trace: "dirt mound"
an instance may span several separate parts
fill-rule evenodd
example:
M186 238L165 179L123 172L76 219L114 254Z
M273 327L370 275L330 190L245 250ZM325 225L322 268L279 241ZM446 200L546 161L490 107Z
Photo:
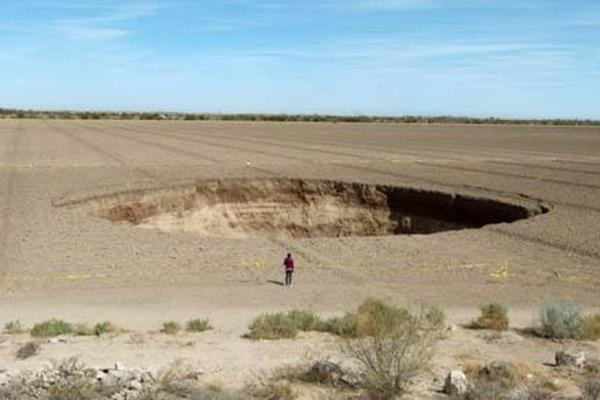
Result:
M194 232L208 236L241 238L255 236L299 238L390 235L407 234L427 234L451 230L480 227L492 223L511 222L544 213L546 209L539 205L526 206L490 199L402 187L343 182L290 179L241 179L237 180L211 180L178 187L120 193L89 199L78 203L93 214L112 221L170 231Z

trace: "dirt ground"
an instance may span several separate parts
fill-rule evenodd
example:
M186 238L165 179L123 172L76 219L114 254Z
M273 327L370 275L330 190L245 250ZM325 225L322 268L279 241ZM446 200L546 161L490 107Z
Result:
M508 305L517 326L528 326L535 317L535 309L546 296L570 298L590 308L600 308L600 128L505 126L185 122L0 120L0 322L19 319L26 324L49 318L63 318L74 322L110 320L129 329L143 331L156 330L163 321L209 317L217 329L189 340L151 335L142 343L128 343L128 337L104 343L103 339L69 339L70 343L49 344L39 357L25 361L14 360L14 345L25 338L4 336L0 345L0 360L6 368L23 368L75 353L95 365L119 359L129 364L157 367L184 356L226 382L238 384L262 370L312 354L335 354L336 346L328 337L313 334L294 342L256 343L240 338L250 320L262 312L304 308L328 315L350 310L370 295L413 307L436 305L444 309L455 325L469 321L483 302L498 301ZM539 201L553 206L550 213L512 223L425 235L304 239L212 238L188 232L167 232L112 223L81 210L56 206L65 202L128 190L156 188L202 179L259 177L333 180L403 186L517 201ZM486 357L527 357L540 362L552 362L554 345L520 338L511 344L493 344L482 350L479 334L459 329L437 357L440 370L453 365L459 352L479 352ZM298 267L294 289L281 288L281 261L288 250L294 253ZM508 279L504 283L490 274L508 264Z

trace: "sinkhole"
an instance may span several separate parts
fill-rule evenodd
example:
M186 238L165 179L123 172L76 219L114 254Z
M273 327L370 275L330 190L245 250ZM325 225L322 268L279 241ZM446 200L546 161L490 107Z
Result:
M158 229L168 232L184 231L212 237L237 238L259 237L278 238L312 238L417 234L430 234L446 231L481 227L489 224L509 223L543 214L549 210L548 206L536 201L520 202L395 186L322 180L284 179L214 179L174 187L131 191L100 196L69 203L71 207L81 207L90 213L113 222Z

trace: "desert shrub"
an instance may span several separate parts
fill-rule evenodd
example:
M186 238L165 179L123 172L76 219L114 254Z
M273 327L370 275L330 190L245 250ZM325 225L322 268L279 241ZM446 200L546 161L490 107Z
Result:
M326 360L322 360L313 363L312 365L304 364L300 364L293 367L289 366L278 375L275 376L280 379L284 379L290 382L297 382L328 387L333 389L350 390L354 390L359 389L362 385L362 376L344 368L340 364Z
M251 386L247 387L245 391L252 399L261 400L295 400L298 396L289 383L275 383L271 382L257 386Z
M230 393L225 391L220 388L210 388L202 387L198 381L199 372L195 370L181 359L177 359L168 366L160 371L156 380L142 389L136 400L180 400L184 399L203 400L245 400L246 397L238 393Z
M479 329L506 330L509 326L508 311L506 307L497 303L492 303L485 305L480 308L481 314L477 319L471 322L470 327L474 329Z
M389 399L402 395L406 391L411 380L416 376L429 367L432 354L432 348L434 337L427 327L427 321L423 315L414 316L389 306L381 307L382 305L370 302L362 310L364 314L372 316L366 324L363 331L359 331L359 335L366 335L359 339L348 339L343 347L344 352L356 361L365 374L364 387L370 398L378 400Z
M463 400L511 399L538 400L548 400L553 399L556 392L564 389L564 383L537 366L532 364L522 363L514 363L502 361L494 361L487 364L477 361L469 361L464 364L463 368L471 384L465 395L459 398Z
M18 349L16 353L16 358L22 360L29 358L35 355L39 352L40 346L38 343L32 342L27 342Z
M87 368L76 359L72 358L54 365L42 373L30 376L15 377L4 384L0 389L0 397L4 400L96 400L109 398L124 388L123 386L103 384L96 380L94 371Z
M375 335L393 330L412 318L410 312L405 309L389 305L377 299L368 299L360 305L356 313L348 313L341 317L336 317L325 320L320 319L317 315L309 311L291 311L287 313L265 314L258 317L249 325L249 332L246 336L253 339L267 339L292 338L296 336L299 331L315 331L328 332L346 338L361 338ZM440 324L440 320L444 318L442 313L438 310L432 312L429 317L423 319L430 322L430 326L434 324Z
M300 331L308 331L315 330L319 327L321 323L321 319L317 315L310 311L302 310L294 310L287 313L286 316Z
M110 322L106 321L105 322L97 323L94 327L94 335L99 336L104 335L102 334L117 333L121 331L122 330L118 327Z
M440 330L444 329L446 321L446 316L443 310L436 307L432 307L425 311L424 317L429 329L434 330Z
M582 328L584 319L582 314L582 310L580 306L569 301L561 300L546 299L540 308L539 320L539 325L534 331L541 337L557 339L579 339L582 335Z
M581 333L581 338L589 340L596 340L600 339L600 314L585 316L582 322Z
M336 335L347 338L354 338L358 336L357 329L357 317L356 313L346 313L343 317L334 317L322 322L319 327L318 330Z
M397 327L402 326L404 323L412 318L411 314L405 309L392 306L387 304L380 300L374 299L368 299L359 306L357 314L357 337L363 337L381 335L385 335L386 333L395 331Z
M585 380L581 385L581 391L584 397L584 400L600 400L600 376L596 377L598 378L593 378Z
M252 339L271 339L269 340L284 338L295 338L298 332L298 326L283 313L279 313L275 314L264 314L255 319L249 326L249 332L247 336Z
M469 387L467 391L464 395L454 397L454 399L467 400L504 400L502 387L499 382L486 382L478 381Z
M411 314L405 309L392 306L385 303L380 300L371 298L364 301L358 308L357 313L348 313L342 317L335 317L320 323L318 330L332 333L347 338L361 338L375 335L393 330L411 318Z
M45 399L48 400L97 400L101 395L103 389L100 385L90 382L89 379L72 377L72 378L59 381L55 384L49 387Z
M246 336L252 339L267 339L294 338L299 331L319 330L322 324L320 318L310 311L301 311L296 310L286 313L264 314L256 318L249 326L249 332Z
M177 334L177 333L181 332L182 328L180 324L174 321L169 321L164 323L163 324L163 328L162 326L161 332L166 334L173 335Z
M25 330L21 324L20 321L16 320L15 321L11 321L7 322L4 326L4 333L7 334L21 334L25 332Z
M119 331L118 327L107 321L106 322L98 323L94 325L87 323L78 324L75 326L74 333L80 336L99 336L110 333L115 333Z
M195 319L187 322L186 327L186 331L191 332L204 332L204 331L212 329L212 327L208 319Z
M64 321L55 319L51 319L34 325L31 331L31 335L35 337L51 337L73 333L74 329L72 324Z
M74 328L74 334L78 336L93 336L94 334L94 327L92 324L88 323L79 323L81 324L76 324Z
M74 357L57 364L54 368L54 380L50 386L46 383L47 391L44 400L95 400L112 396L121 388L115 385L104 385L94 379L95 372L87 367ZM38 378L43 381L45 378ZM42 388L44 386L42 381Z
M177 384L163 385L144 390L136 399L139 400L182 400L186 399L201 400L248 400L248 398L242 394L238 393L233 393L222 391L213 391L215 390L201 388L191 383L185 384Z

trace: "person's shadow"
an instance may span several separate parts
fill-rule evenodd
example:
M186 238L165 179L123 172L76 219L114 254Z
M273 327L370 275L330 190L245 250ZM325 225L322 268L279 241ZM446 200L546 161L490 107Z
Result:
M280 286L284 286L284 283L280 281L272 280L267 280L268 283L274 284Z

